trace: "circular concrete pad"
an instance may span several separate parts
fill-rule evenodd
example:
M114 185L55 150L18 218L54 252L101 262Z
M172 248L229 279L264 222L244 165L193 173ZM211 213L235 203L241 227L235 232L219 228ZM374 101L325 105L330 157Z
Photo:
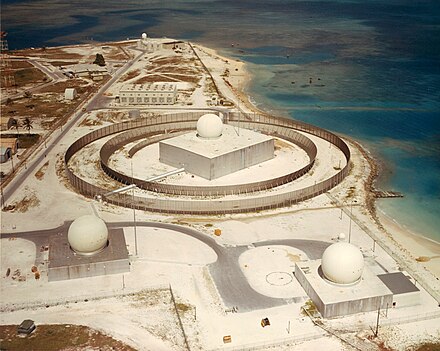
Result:
M239 258L239 265L252 288L256 291L266 296L277 298L292 298L305 296L306 294L294 276L295 262L308 260L307 255L302 251L294 247L278 245L272 245L253 248L244 252Z

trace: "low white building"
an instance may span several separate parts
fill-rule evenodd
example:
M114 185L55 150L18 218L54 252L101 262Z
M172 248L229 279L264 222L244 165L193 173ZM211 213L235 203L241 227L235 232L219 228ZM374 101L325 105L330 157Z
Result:
M77 96L77 92L75 88L66 88L65 91L65 97L64 95L65 100L73 100Z
M63 70L68 74L70 74L77 77L87 77L95 79L99 79L108 74L107 68L94 64L79 63L74 65L66 66Z
M162 43L159 41L155 39L148 38L147 34L146 33L142 33L142 37L138 40L138 44L137 45L139 49L144 50L148 53L152 53L154 52L162 49Z
M177 85L170 83L150 83L148 84L134 84L124 85L119 92L119 101L121 105L171 105L175 104L177 97Z

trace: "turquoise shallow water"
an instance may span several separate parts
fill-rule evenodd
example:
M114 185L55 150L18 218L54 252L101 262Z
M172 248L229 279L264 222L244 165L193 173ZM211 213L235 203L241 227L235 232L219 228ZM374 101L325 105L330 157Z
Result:
M357 0L308 0L241 1L223 0L172 1L147 0L108 1L92 0L70 3L45 0L4 0L2 4L2 30L8 30L10 48L69 44L87 41L91 39L102 41L138 37L145 31L155 38L164 36L186 39L219 49L248 62L254 78L248 92L260 107L278 114L302 120L359 139L385 165L378 183L379 188L400 191L406 195L404 199L379 201L379 207L411 230L440 242L440 25L440 7L437 0L412 1L408 0L369 1Z

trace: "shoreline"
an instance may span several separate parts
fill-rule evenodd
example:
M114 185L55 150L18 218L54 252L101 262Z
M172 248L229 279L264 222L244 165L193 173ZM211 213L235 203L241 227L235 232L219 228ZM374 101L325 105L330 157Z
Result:
M406 251L420 264L421 264L433 274L437 277L440 277L440 243L402 226L396 219L391 217L381 210L377 205L376 199L373 195L375 189L375 182L380 174L379 161L374 158L365 147L356 140L349 136L343 135L342 137L346 139L357 148L368 163L370 167L370 172L364 184L364 188L366 208L372 219L375 225L377 225L383 234L390 236L397 246ZM267 114L269 113L254 105L250 96L246 93L246 89L251 85L253 76L247 68L246 62L233 58L229 58L222 53L220 54L218 49L207 48L200 44L196 44L201 48L213 55L225 60L240 62L243 73L243 78L237 82L222 78L235 95L236 99L243 103L250 112L254 112ZM240 104L240 110L244 106Z

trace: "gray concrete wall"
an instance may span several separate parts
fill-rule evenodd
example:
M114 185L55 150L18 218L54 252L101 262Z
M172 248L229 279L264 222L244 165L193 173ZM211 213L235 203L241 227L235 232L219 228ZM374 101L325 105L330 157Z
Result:
M244 148L216 157L212 160L212 164L209 179L215 179L220 177L240 170L260 163L268 160L274 157L274 140L272 139L261 143Z
M128 272L130 271L129 261L127 258L122 260L118 260L85 264L49 268L48 274L48 278L49 282L54 281L66 280L105 275L121 273Z
M393 297L393 302L397 303L396 304L395 307L413 306L414 305L420 304L420 291L415 291L417 292L412 292L395 295ZM389 303L389 307L393 306Z
M295 263L295 268L294 275L309 297L313 302L322 316L324 309L324 304L317 293L313 288L311 284L309 283L303 270Z
M364 312L377 311L380 305L380 309L385 309L388 302L388 306L392 306L392 302L393 298L392 294L388 295L371 297L349 301L345 301L332 304L324 304L324 307L322 311L320 309L321 315L325 318L331 318Z
M184 149L175 146L160 142L159 145L160 162L164 163L173 167L180 168L184 167L187 172L197 175L206 179L210 179L211 169L211 160L208 158Z
M393 296L392 294L362 298L334 303L329 303L325 304L320 298L318 293L313 288L306 277L306 273L295 263L295 276L307 294L314 303L321 314L324 318L331 318L353 314L364 312L368 312L377 310L379 306L382 309L386 308L387 304L392 307Z

